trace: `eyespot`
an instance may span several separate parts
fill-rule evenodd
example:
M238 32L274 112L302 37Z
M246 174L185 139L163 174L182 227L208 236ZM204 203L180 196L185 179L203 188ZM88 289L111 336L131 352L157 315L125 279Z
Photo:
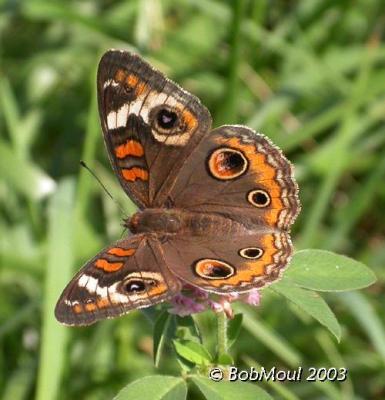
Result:
M126 95L130 95L133 94L135 86L136 86L139 80L137 76L132 74L128 75L127 74L123 69L118 69L115 74L114 78L115 82L116 82L120 83L119 87Z
M255 247L247 247L249 248L244 248L239 250L239 252L238 252L241 257L248 259L257 259L261 257L263 253L263 251L261 248Z
M157 124L163 129L170 129L174 128L178 120L178 115L173 111L172 111L165 109L160 109L156 117L157 119Z
M136 279L131 279L127 281L126 281L123 286L125 291L129 293L143 292L146 288L144 281Z
M246 172L248 165L248 161L245 155L239 150L231 148L220 148L213 151L209 157L208 162L208 167L211 174L216 178L221 180L225 180L234 179L240 176Z
M247 200L253 205L259 208L263 208L268 206L270 203L270 197L266 191L257 189L259 190L253 190L249 192L247 196Z
M129 85L126 82L121 86L123 91L124 91L124 94L128 96L128 95L132 95L134 92L134 87L133 87Z
M199 276L205 279L227 279L235 274L235 269L230 265L222 261L213 259L203 259L195 263L194 270Z
M156 107L150 111L150 122L153 129L157 132L161 134L167 134L167 135L179 133L181 122L180 113L178 109L172 108L167 105L162 105L157 107Z

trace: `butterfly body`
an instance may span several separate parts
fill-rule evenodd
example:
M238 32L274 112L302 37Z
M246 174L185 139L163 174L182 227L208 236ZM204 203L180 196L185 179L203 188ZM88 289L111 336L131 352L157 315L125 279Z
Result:
M56 306L55 315L60 322L70 325L86 325L101 319L122 315L133 309L149 306L174 297L186 284L217 294L241 293L266 286L279 278L290 260L292 249L289 231L299 212L298 186L295 181L291 164L269 139L244 126L228 125L211 130L211 116L197 98L185 91L135 54L111 49L101 58L97 80L100 118L106 146L113 169L123 189L138 206L139 211L124 222L131 235L105 248L84 266L65 289Z
M151 233L164 236L171 235L185 235L191 237L210 236L231 237L235 235L251 233L254 231L248 229L240 223L231 220L222 216L213 214L195 213L180 209L146 209L133 215L125 224L133 234L144 233Z

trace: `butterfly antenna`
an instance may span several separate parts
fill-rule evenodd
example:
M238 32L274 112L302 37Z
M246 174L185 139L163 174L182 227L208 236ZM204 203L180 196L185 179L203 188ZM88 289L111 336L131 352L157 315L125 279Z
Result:
M124 227L121 233L120 238L121 239L122 238L124 234L127 229L128 228L124 226Z
M126 213L126 212L120 204L112 195L106 187L99 178L88 166L82 159L80 162L80 165L86 169L97 181L106 193L114 202L118 207L122 213L127 219L128 217Z

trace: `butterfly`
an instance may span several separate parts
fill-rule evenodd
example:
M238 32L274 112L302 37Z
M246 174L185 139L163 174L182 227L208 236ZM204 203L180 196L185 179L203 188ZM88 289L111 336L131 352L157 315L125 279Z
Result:
M293 176L293 167L278 148L266 137L245 126L227 125L211 129L212 120L209 112L196 97L184 90L152 67L139 56L125 51L110 50L101 57L97 75L98 106L105 143L113 169L123 189L137 205L139 211L123 222L130 232L129 236L110 245L85 264L64 290L56 306L55 313L57 320L68 325L88 325L102 319L123 315L133 309L151 306L171 298L180 292L184 284L221 295L247 292L270 284L278 279L289 262L293 251L289 232L300 210L297 184Z

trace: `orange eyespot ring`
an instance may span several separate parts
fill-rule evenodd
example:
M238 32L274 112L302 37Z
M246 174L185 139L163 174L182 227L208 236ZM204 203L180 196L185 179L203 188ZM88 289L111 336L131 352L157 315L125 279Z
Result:
M214 259L202 259L195 263L193 268L196 274L205 279L225 279L229 278L235 274L235 268L228 264L222 261Z
M263 208L268 206L270 204L271 200L269 195L266 191L258 189L257 190L253 190L248 193L247 198L248 202L255 206L259 208Z
M263 250L261 248L255 247L247 247L249 248L244 248L239 250L239 252L238 252L241 257L248 259L256 259L260 258L263 254Z
M248 161L244 153L239 150L234 149L229 147L223 147L217 149L213 151L209 157L208 162L208 168L211 174L216 178L220 180L228 180L237 178L245 173L248 167Z

